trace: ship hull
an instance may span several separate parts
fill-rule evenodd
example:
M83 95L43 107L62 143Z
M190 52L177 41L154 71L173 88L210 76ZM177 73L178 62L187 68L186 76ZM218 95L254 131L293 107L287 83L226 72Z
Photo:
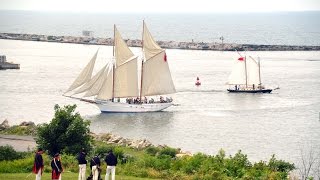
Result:
M263 89L259 90L261 89L253 90L240 90L228 89L227 88L228 92L233 93L271 93L272 89Z
M132 104L117 102L105 101L103 102L96 102L96 104L99 108L101 112L106 113L132 113L151 112L155 112L163 110L171 106L173 104L171 103L159 103L139 104Z

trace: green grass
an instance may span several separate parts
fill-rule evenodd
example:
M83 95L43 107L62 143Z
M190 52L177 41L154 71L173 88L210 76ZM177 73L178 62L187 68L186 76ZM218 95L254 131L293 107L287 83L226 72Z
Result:
M27 173L1 173L0 176L0 180L34 180L35 178L35 174ZM78 179L78 173L64 172L62 175L62 179L68 180L71 179ZM149 178L139 178L135 177L125 176L116 175L116 179L119 180L141 180L139 179L146 180L152 180ZM51 180L51 173L44 173L41 179L44 180ZM105 176L103 173L101 178L104 180Z
M34 136L36 131L36 126L18 126L14 125L16 126L12 126L6 129L0 131L0 134L19 135L30 135Z

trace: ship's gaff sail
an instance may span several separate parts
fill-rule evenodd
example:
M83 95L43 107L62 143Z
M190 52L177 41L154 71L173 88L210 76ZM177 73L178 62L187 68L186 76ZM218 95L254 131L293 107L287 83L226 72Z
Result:
M138 86L138 82L137 65L137 61L138 57L132 57L134 58L130 59L126 62L120 65L115 68L114 90L114 97L136 97L139 95Z
M232 71L230 75L229 74L228 83L230 85L245 85L246 83L246 78L245 63L244 61L236 60L234 64L233 65Z
M143 51L145 59L142 69L142 75L141 96L145 96L158 95L175 93L176 92L171 75L166 55L165 50L160 47L154 40L145 23L143 23L144 28L143 33Z
M99 72L92 77L92 79L91 79L86 83L74 92L73 95L77 94L82 93L92 88L96 83L98 81L103 78L104 71L106 71L106 69L107 65L105 65Z
M66 93L71 91L79 87L87 82L91 80L91 78L93 70L99 49L98 49L94 56L92 58L89 62L81 72L76 79L68 89L66 92Z
M236 61L233 66L231 74L229 75L228 82L229 85L247 85L252 86L253 84L255 85L259 85L260 83L259 76L259 66L257 62L252 58L244 58L244 60L236 60Z

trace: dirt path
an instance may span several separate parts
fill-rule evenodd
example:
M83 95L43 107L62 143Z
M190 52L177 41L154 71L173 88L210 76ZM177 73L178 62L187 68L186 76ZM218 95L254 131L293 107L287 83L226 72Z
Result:
M17 151L27 151L34 150L36 147L36 143L34 139L35 138L31 136L27 136L9 135L4 135L0 134L0 146L10 145L11 146Z

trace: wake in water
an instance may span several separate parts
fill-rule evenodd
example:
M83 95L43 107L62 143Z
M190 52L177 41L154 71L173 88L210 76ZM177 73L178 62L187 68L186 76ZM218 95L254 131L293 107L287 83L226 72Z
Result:
M179 90L178 88L177 93L183 93L196 92L200 93L207 92L209 93L214 92L225 92L223 90L219 90L211 89L212 90L208 89L210 90L196 89L181 89Z

